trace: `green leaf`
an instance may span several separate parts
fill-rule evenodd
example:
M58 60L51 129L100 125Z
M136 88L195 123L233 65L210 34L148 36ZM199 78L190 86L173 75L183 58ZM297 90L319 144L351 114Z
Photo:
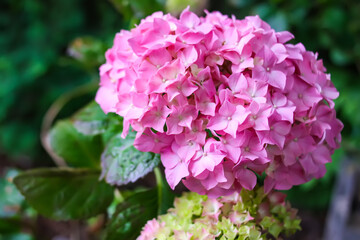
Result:
M279 235L283 229L282 225L281 227L280 224L276 223L273 223L269 228L269 230L268 230L271 235L272 235L277 239Z
M57 121L59 122L51 129L49 136L50 145L55 153L66 161L66 163L73 167L84 167L99 168L100 162L100 155L103 150L103 146L102 139L100 135L88 136L90 135L85 135L77 131L73 124L68 120Z
M260 223L260 225L264 228L268 228L270 227L272 223L272 219L268 216L265 216Z
M111 139L108 143L104 152L101 157L102 163L102 176L109 184L118 185L123 185L128 183L133 182L144 176L150 172L159 164L160 160L159 155L154 153L146 152L140 152L133 146L134 140L133 136L129 135L126 139L121 138L120 133Z
M99 181L99 171L91 169L50 168L31 170L18 175L14 180L15 185L25 197L28 203L44 216L58 220L79 219L85 219L96 215L105 212L113 199L113 188L104 182Z
M116 212L111 219L106 229L105 240L125 239L130 240L135 240L140 234L141 230L148 220L154 219L157 215L166 213L169 208L173 206L175 195L171 190L163 176L161 174L159 169L155 167L155 173L157 184L156 188L149 190L138 191L132 194L117 206Z
M131 196L118 206L116 211L113 217L107 227L105 240L110 240L125 239L129 240L136 239L139 235L142 228L148 220L157 217L157 189L147 190L148 191L139 192Z
M71 119L77 131L85 135L93 135L102 134L106 132L110 128L115 125L120 133L122 129L122 119L120 116L113 113L105 114L101 108L100 108L99 104L94 101L92 101L73 116L72 115Z

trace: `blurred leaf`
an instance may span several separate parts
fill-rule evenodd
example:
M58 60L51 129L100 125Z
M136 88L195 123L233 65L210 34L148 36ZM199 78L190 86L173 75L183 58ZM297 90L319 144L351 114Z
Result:
M99 171L90 169L48 168L32 170L19 174L14 180L15 185L25 197L28 203L32 206L41 214L47 217L58 220L79 219L84 219L106 212L106 209L110 204L113 198L113 188L104 182L99 181Z
M274 10L272 6L268 4L264 3L265 4L261 4L254 6L253 12L254 10L253 14L259 15L261 18L265 19L274 12Z
M20 210L22 204L24 200L23 196L20 193L16 188L16 186L12 183L14 177L20 173L16 170L14 169L10 169L6 171L4 178L0 178L0 217L10 217L16 215Z
M348 53L345 52L340 49L336 48L332 48L334 49L331 49L330 54L331 59L336 65L343 66L350 63L352 59L351 58Z
M288 29L288 24L286 16L283 12L279 11L273 16L268 18L268 22L272 27L273 28L277 31L284 31Z
M11 234L1 235L0 233L0 240L34 240L34 239L31 235L23 233L14 233L16 234Z
M254 0L228 0L230 6L234 6L235 7L240 8L253 4Z
M156 0L130 0L132 1L126 0L110 0L111 2L120 13L122 13L127 21L134 21L134 20L138 21L143 18L157 11L164 11L164 4L162 1Z
M56 154L64 159L70 166L77 167L83 167L100 168L100 156L103 149L102 139L100 135L85 135L77 131L71 121L67 120L62 120L57 122L55 126L51 130L49 134L49 138L50 144L53 150Z
M109 46L108 46L98 39L89 36L87 37L79 37L72 41L69 46L68 50L68 54L72 57L81 62L84 66L89 68L93 67L97 67L101 65L105 60L105 52Z
M28 153L33 151L37 141L38 141L38 132L34 129L29 128L25 126L21 120L15 120L12 122L2 126L0 124L0 133L1 131L0 139L0 143L5 150L7 150L7 153L12 154L15 156L21 153ZM21 135L21 138L18 136Z
M338 7L331 7L325 8L324 12L321 19L321 27L323 27L339 33L343 31L346 24L346 13L341 7L337 6Z
M101 108L100 108L99 104L93 101L76 113L71 119L77 131L85 135L94 135L101 134L105 133L107 129L113 127L110 125L120 125L116 127L118 128L119 132L121 132L122 126L122 119L119 115L112 113L105 114Z
M132 135L128 135L126 139L124 139L118 134L111 139L107 144L106 148L101 158L102 164L102 177L109 183L113 185L123 185L128 183L133 182L149 173L159 164L160 160L159 155L154 153L146 152L141 152L133 146L134 141L134 137Z
M141 230L147 221L155 217L159 214L165 213L173 204L174 194L162 177L157 174L158 187L151 190L142 191L131 195L118 205L114 215L107 226L106 231L105 240L125 239L130 240L135 240L140 234Z
M166 0L165 7L166 11L174 16L179 16L184 9L188 6L190 7L190 11L192 11L199 15L203 14L203 11L206 7L208 0ZM248 2L249 2L249 0L245 1Z

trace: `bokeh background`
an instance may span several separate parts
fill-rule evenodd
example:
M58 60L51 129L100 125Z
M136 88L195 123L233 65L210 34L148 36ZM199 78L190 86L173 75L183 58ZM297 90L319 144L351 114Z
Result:
M302 236L294 239L320 239L323 233L324 225L337 175L344 157L350 156L354 159L359 155L360 147L360 1L356 0L272 0L268 1L252 0L193 0L48 0L0 0L0 193L0 240L45 239L55 239L54 236L65 236L67 223L50 223L45 219L39 219L34 211L25 204L21 196L9 181L19 171L35 167L55 165L41 145L40 133L44 115L53 102L65 95L74 95L74 89L78 91L85 87L88 91L80 97L76 98L61 111L58 118L68 116L93 98L98 80L97 68L104 60L104 52L112 43L115 33L122 29L129 29L141 19L155 11L164 11L176 14L189 4L196 13L203 14L204 7L211 11L217 10L229 15L234 15L238 18L257 14L277 31L288 30L296 36L294 42L302 42L308 50L318 52L341 95L336 101L337 114L344 124L342 148L335 152L332 163L327 165L328 171L325 177L287 191L288 197L294 206L300 208L300 215L304 218ZM38 229L46 224L48 235L42 235ZM11 217L13 223L6 222Z

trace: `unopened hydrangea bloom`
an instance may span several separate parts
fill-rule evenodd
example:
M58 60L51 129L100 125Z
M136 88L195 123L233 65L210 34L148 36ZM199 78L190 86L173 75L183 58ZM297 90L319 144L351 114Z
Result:
M167 214L158 217L147 222L137 240L213 240L217 239L226 240L255 240L278 239L279 235L291 235L300 229L300 221L296 215L297 211L291 208L289 204L284 201L285 195L279 192L272 192L268 195L265 195L262 188L252 191L242 190L240 194L236 193L226 197L221 197L217 199L213 199L193 193L184 193L182 197L176 199L174 203L174 208L170 209Z
M130 31L123 30L116 35L113 47L106 52L106 63L100 67L101 83L95 99L105 112L115 112L124 118L123 138L131 128L137 132L135 143L137 150L160 153L169 185L174 188L181 180L190 190L213 197L227 195L242 189L253 189L257 182L256 174L266 173L265 188L269 192L272 188L284 190L324 175L326 163L330 162L333 151L340 145L342 124L336 117L333 100L339 95L317 54L307 51L301 43L295 45L287 43L294 36L288 32L276 32L256 15L240 20L222 15L217 11L200 18L185 8L179 19L157 12L143 20L138 26Z

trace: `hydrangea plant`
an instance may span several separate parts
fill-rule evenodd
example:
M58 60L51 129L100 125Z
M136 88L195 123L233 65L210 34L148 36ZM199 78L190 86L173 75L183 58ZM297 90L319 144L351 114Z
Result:
M93 88L79 89L55 102L46 114L42 137L45 148L61 168L46 168L27 171L14 178L14 183L30 205L43 215L56 220L87 219L106 212L110 219L98 219L101 226L107 221L103 239L193 239L277 239L281 236L294 233L299 227L300 220L296 216L296 212L284 201L285 195L274 190L284 190L325 175L325 164L331 161L331 155L340 144L342 124L336 117L333 100L339 95L317 54L307 51L303 45L288 43L294 36L288 32L277 32L257 16L247 17L241 20L214 12L206 12L206 17L199 17L186 8L178 19L168 14L157 12L142 20L139 25L129 31L123 30L115 36L114 45L106 53L106 63L100 67L100 86L96 95L97 105L94 101L68 119L58 121L50 130L51 123L67 100ZM166 179L172 190L181 182L191 191L174 201L174 208L169 209L175 196L165 183L157 166L161 160L164 167ZM146 184L146 189L127 186L154 170L157 184ZM264 178L264 187L257 187L258 181Z
M178 19L170 15L157 12L141 21L139 25L130 31L123 30L116 35L113 47L106 52L106 63L100 67L101 82L96 99L105 113L113 112L123 117L123 138L127 135L130 127L137 133L134 144L138 150L160 154L168 183L173 189L181 181L192 191L214 197L229 195L244 188L250 190L256 186L258 175L266 174L264 185L266 193L273 189L285 190L326 174L325 164L331 161L331 155L338 146L341 139L340 132L343 126L336 116L333 100L338 97L338 93L317 54L306 50L301 43L295 45L287 42L294 37L290 32L277 32L256 15L240 20L223 15L218 12L206 12L206 16L200 18L186 8Z
M229 240L261 240L277 238L281 234L290 235L300 228L300 219L296 217L296 210L291 208L289 204L285 202L285 194L278 192L272 192L268 195L264 194L263 188L258 188L251 191L243 189L240 194L235 192L231 195L214 199L192 192L185 193L174 201L174 208L169 209L167 214L159 216L158 218L147 222L137 240L165 240L195 239L210 240L214 239Z

